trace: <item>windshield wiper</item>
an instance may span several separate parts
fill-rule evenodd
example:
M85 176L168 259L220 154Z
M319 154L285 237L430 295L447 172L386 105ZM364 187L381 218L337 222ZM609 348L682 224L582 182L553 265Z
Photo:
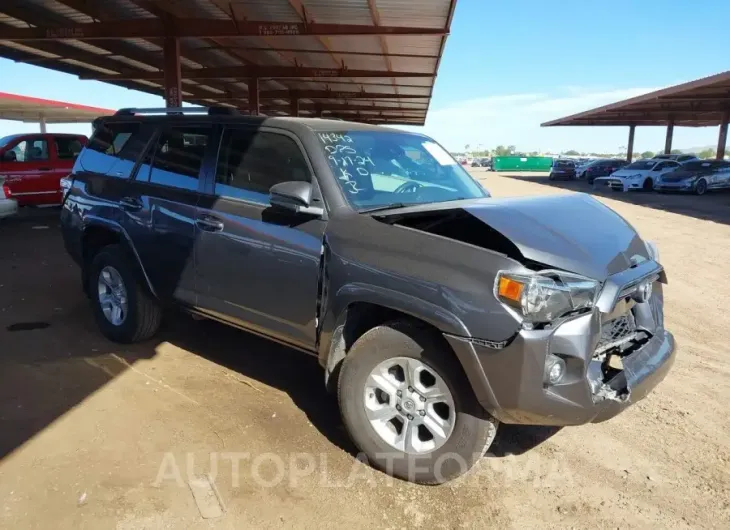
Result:
M411 204L407 204L399 202L400 203L393 203L386 205L378 206L376 207L359 210L359 213L370 213L388 210L393 209L403 208L409 206L414 206Z

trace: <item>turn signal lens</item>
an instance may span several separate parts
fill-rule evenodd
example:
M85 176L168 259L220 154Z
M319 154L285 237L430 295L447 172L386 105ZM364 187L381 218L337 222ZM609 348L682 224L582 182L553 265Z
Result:
M502 275L499 279L498 293L500 297L519 303L520 304L522 292L524 288L524 284Z
M592 308L599 291L600 284L594 280L562 271L552 270L545 270L540 272L522 273L514 273L501 271L495 281L494 291L497 298L503 303L517 309L529 324L550 322L570 313L581 312Z

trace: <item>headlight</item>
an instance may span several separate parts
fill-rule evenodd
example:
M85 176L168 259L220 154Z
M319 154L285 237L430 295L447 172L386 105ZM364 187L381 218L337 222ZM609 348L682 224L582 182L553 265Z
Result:
M631 179L638 179L643 177L643 175L641 174L635 174L628 177Z
M577 275L560 271L548 270L529 274L517 274L506 272L498 273L495 283L495 294L501 302L517 311L528 324L547 323L572 313L582 312L593 307L600 287L599 282Z
M651 241L645 241L645 245L647 249L647 252L652 259L659 264L659 251L657 246L655 242Z

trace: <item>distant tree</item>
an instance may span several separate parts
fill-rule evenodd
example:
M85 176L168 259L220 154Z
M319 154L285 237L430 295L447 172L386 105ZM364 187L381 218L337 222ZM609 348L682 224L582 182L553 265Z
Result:
M466 144L465 147L465 151L468 153L470 149L470 144Z
M515 146L508 146L506 147L502 145L498 145L494 151L494 155L497 156L508 156L513 154L515 150Z
M671 154L682 154L682 151L678 149L672 149L671 152Z
M539 152L537 151L531 151L529 154L529 156L534 157L539 156Z
M711 149L710 147L699 152L697 156L700 158L704 159L715 158L716 156L715 150Z
M641 154L641 158L649 159L654 157L655 155L655 153L651 151L646 151L642 153Z
M580 154L578 151L574 150L569 150L564 152L564 154L568 156L579 156Z

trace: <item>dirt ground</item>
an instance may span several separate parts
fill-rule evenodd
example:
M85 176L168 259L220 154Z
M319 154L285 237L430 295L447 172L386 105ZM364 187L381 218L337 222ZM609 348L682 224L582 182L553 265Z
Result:
M725 275L730 258L730 203L728 194L707 197L606 194L599 198L634 224L644 237L657 241L670 280L666 290L666 326L674 332L681 352L671 374L648 398L609 422L560 430L503 428L489 455L465 478L441 487L424 487L393 480L359 462L340 422L334 401L324 392L322 374L314 359L217 324L173 315L157 338L144 344L124 348L105 341L96 330L87 301L81 293L78 270L62 250L56 210L32 211L17 219L0 222L0 528L138 529L329 528L647 528L730 528L730 369L728 363L730 282ZM552 185L542 176L508 177L477 171L490 191L497 196L560 193L564 188L588 190L581 184Z

